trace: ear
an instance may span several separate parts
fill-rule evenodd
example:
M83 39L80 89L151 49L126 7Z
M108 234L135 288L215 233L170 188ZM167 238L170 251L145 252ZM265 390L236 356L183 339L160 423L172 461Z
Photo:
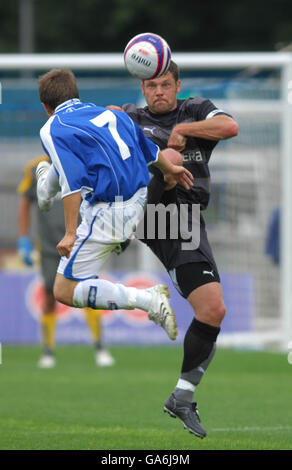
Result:
M178 80L176 85L177 85L176 93L179 93L181 90L181 80Z
M50 116L54 113L54 109L53 111L49 106L42 102L43 108L44 106L46 113L47 111L48 116Z
M142 93L145 97L144 85L144 83L142 80L141 83L141 87Z

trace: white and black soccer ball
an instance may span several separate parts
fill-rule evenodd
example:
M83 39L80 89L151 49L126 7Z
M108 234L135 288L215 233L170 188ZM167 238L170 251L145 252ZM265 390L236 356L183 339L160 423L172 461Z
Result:
M131 75L142 80L147 79L153 79L159 77L167 71L171 60L171 51L169 46L165 40L159 35L151 33L144 33L134 36L128 43L124 51L124 61L127 69Z

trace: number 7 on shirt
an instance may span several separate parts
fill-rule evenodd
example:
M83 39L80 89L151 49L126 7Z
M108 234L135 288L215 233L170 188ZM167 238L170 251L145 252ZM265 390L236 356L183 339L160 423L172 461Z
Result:
M103 127L107 125L110 132L113 138L117 144L121 155L122 159L125 160L131 156L129 148L124 140L122 140L117 130L117 119L114 113L109 110L107 110L102 113L89 121L98 127Z

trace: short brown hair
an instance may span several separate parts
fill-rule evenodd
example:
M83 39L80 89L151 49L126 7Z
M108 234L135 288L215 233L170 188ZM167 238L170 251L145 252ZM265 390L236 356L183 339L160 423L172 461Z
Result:
M177 65L174 61L171 60L170 63L169 67L166 73L169 72L171 73L176 83L179 79L179 69Z
M65 69L53 69L40 77L38 81L39 87L39 94L41 102L47 105L53 110L60 104L68 100L75 98L79 98L79 93L77 84L76 79L72 71Z
M169 72L171 73L176 83L179 79L179 70L177 64L171 60L170 63L169 67L165 73L162 76ZM143 82L147 81L147 79L144 79Z

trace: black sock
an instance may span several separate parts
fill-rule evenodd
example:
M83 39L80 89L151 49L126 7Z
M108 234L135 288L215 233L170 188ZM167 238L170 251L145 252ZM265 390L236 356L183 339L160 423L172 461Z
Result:
M220 327L216 327L199 321L194 318L187 331L184 340L184 356L181 373L185 373L197 367L204 361L207 359L212 351L215 342L220 331Z
M184 355L180 378L178 385L175 389L174 394L176 398L185 401L192 401L193 393L195 388L199 383L215 353L216 347L216 340L220 331L220 327L215 327L199 321L194 318L186 333L184 341ZM180 388L185 386L187 388Z

